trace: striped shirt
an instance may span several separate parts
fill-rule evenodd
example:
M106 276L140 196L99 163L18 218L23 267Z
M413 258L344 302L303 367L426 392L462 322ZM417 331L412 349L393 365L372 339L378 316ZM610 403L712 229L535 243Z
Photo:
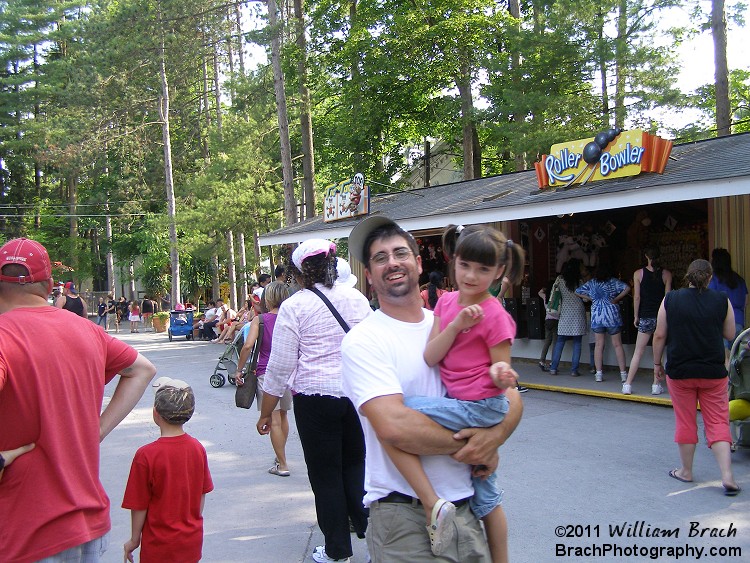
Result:
M295 393L339 397L344 396L341 384L341 342L345 334L343 329L323 301L311 291L304 289L295 293L281 304L274 329L271 353L264 378L264 392L280 398L288 388ZM336 285L329 289L320 284L315 285L327 297L350 327L359 323L372 311L366 298L357 289Z

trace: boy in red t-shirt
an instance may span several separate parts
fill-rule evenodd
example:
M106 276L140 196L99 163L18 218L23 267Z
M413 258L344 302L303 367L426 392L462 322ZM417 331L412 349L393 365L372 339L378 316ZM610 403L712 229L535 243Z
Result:
M206 493L214 490L205 450L199 441L184 432L183 425L192 417L195 401L193 391L186 382L161 376L152 386L156 387L153 419L161 431L161 437L156 441L138 449L133 461L123 500L122 507L131 510L132 528L131 538L124 544L125 558L133 563L133 551L141 546L140 563L196 563L202 558L203 528L202 514Z

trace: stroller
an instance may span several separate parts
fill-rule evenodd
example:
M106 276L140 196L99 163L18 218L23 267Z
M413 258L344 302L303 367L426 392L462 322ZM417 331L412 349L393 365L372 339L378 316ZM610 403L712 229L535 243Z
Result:
M170 342L172 341L174 336L185 336L187 341L193 339L193 318L194 313L192 309L183 310L174 310L170 311L170 322L168 330L168 337Z
M212 387L219 388L223 386L228 378L230 384L235 385L235 378L228 374L234 374L237 370L240 352L244 343L243 330L238 330L232 342L228 344L220 357L212 375L210 377L210 383Z
M750 401L750 347L750 328L738 335L731 348L729 370L729 400L742 399ZM750 418L730 421L730 429L732 437L732 451L741 448L750 448Z

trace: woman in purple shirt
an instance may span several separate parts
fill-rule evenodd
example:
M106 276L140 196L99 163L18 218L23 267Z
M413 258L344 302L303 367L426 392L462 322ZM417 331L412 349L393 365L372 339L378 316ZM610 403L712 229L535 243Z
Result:
M745 310L747 302L748 291L745 280L731 268L731 254L724 248L716 248L712 251L711 260L711 265L713 269L713 276L707 288L724 293L728 298L734 311L735 321L735 338L743 330L745 319ZM734 339L724 341L726 350L725 355L727 363L728 355Z
M256 374L258 378L257 397L257 408L261 409L263 377L266 371L271 351L273 332L280 304L289 297L289 290L285 283L273 282L266 287L264 292L266 305L269 311L255 317L242 328L244 343L238 361L237 371L234 376L238 385L242 385L243 381L241 371L251 356L259 331L259 317L263 317L263 337L256 367ZM271 474L287 478L290 474L286 459L285 448L289 432L289 426L287 413L292 407L291 394L288 390L281 398L272 415L272 425L270 435L271 443L276 456L273 465L267 470Z

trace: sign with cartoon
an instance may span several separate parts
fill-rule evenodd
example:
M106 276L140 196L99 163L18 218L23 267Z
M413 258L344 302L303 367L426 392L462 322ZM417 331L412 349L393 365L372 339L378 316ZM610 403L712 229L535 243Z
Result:
M588 182L636 175L646 172L663 173L672 149L672 142L640 130L621 131L618 127L599 132L595 137L556 144L551 147L549 155L543 155L540 161L535 164L539 188L543 191L570 187L574 184L584 184Z
M328 187L325 192L324 211L324 222L328 222L367 214L369 213L369 189L365 184L364 174L358 172L354 177Z

